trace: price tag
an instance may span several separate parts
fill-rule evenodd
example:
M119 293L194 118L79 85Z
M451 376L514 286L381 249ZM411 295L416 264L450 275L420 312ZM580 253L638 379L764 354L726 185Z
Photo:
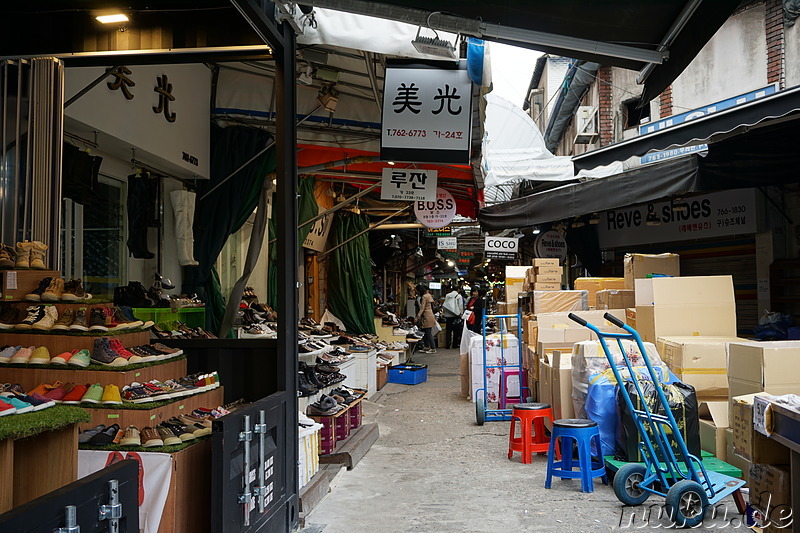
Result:
M6 277L5 290L17 290L17 272L10 271L6 273Z
M108 414L107 417L109 419L117 419L121 416L118 414Z
M180 405L179 408L179 410L183 410L185 406L184 405Z
M150 416L150 420L154 420L156 417L156 415L154 414Z
M140 372L136 372L135 375L135 377L139 377L141 373Z

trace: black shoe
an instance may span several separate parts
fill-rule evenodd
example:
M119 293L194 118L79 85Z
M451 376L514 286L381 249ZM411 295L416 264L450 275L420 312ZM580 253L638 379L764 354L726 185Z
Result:
M96 445L103 445L112 444L120 428L119 424L114 424L101 431L94 435L88 442L89 444Z
M300 371L302 372L298 372L298 391L300 397L307 397L312 395L318 392L318 388L310 384L304 372Z
M299 362L299 367L300 371L304 374L308 382L313 386L320 388L324 386L322 382L318 380L314 371L314 367L309 366L303 362Z

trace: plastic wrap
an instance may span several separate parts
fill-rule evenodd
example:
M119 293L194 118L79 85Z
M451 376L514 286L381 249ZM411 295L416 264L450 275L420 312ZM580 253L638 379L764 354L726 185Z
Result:
M582 341L574 345L571 359L572 365L572 381L573 385L572 396L575 414L579 418L584 418L586 414L585 405L590 377L602 373L611 367L599 341ZM645 349L652 365L659 376L669 376L669 371L667 367L662 361L653 343L644 343ZM644 361L635 342L628 340L622 340L623 346L633 366L644 366ZM625 367L624 359L616 341L606 342L614 359L615 367Z
M587 291L574 290L572 291L533 291L533 312L537 314L542 313L568 312L575 311L583 311L588 310L588 295Z

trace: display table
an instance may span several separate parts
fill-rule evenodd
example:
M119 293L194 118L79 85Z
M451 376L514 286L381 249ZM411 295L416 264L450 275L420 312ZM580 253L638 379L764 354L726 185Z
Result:
M78 424L89 420L88 412L78 407L56 406L41 411L7 416L0 419L0 514L75 481L78 479L77 442Z

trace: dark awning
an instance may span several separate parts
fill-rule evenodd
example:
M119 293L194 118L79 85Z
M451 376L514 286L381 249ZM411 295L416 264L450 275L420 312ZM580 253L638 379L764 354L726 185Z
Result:
M657 63L645 83L643 98L646 102L659 95L685 68L740 4L740 0L616 0L612 2L591 2L584 0L463 0L458 2L427 0L305 0L304 4L401 21L442 30L481 37L487 40L531 48L548 53L641 71L649 63Z
M705 143L712 143L746 131L756 126L768 124L774 120L800 113L800 85L747 103L657 131L582 154L573 158L576 171L583 169L589 169L627 159L632 156L640 156L654 150L663 150L671 147Z
M698 155L692 155L661 163L642 167L613 176L567 185L504 203L481 209L479 219L484 230L492 230L523 227L550 222L627 206L675 195L685 194L699 190L698 181Z

